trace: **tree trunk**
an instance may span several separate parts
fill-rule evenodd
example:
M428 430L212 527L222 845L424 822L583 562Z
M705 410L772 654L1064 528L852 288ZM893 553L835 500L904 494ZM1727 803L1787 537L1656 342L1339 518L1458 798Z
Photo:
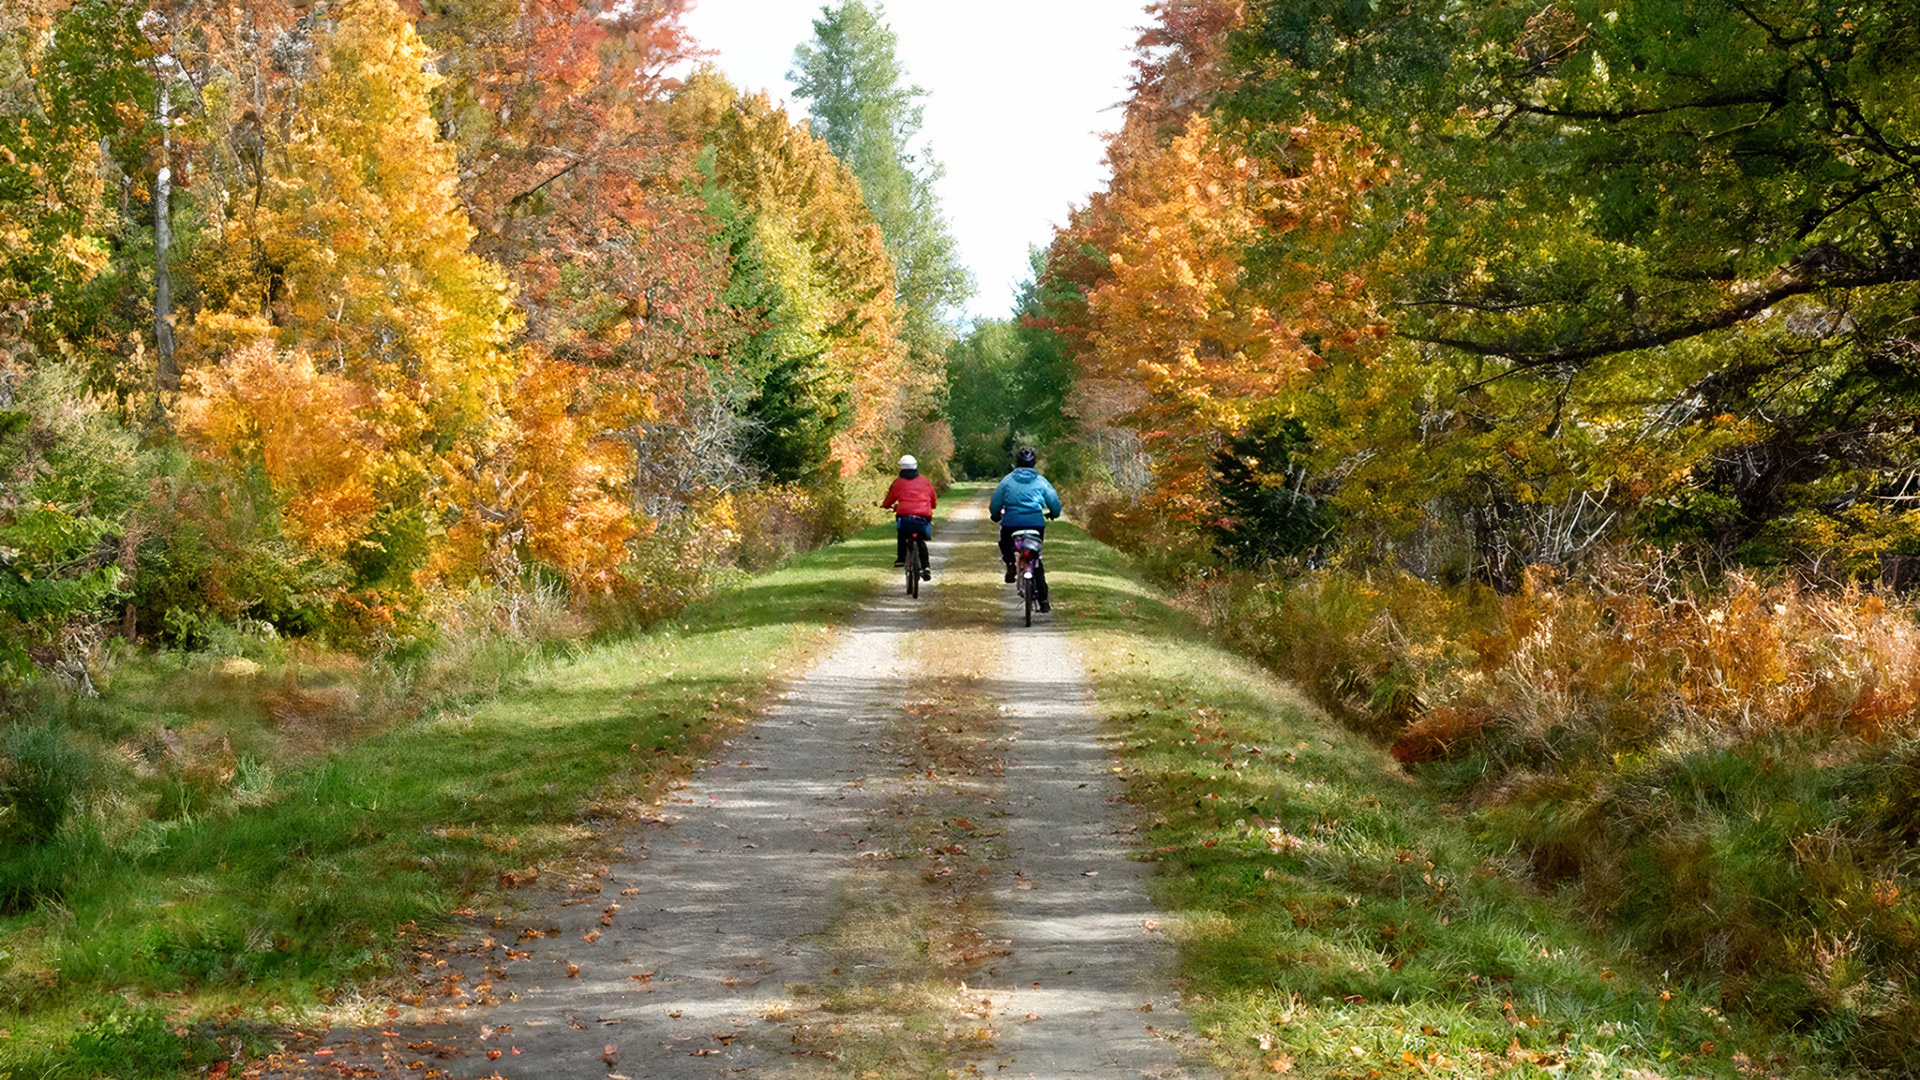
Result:
M163 79L160 89L159 113L163 132L163 154L155 185L154 214L155 261L154 332L156 348L155 397L150 421L156 428L166 425L166 396L179 387L179 375L175 362L171 315L172 296L169 257L171 239L170 216L171 184L170 89Z

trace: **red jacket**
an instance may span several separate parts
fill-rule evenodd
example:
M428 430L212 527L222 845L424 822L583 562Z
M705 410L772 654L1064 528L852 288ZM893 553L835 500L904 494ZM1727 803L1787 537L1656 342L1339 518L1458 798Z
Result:
M910 478L901 477L894 479L882 503L881 507L895 509L897 516L914 516L931 518L937 503L937 497L934 487L924 476L917 476Z

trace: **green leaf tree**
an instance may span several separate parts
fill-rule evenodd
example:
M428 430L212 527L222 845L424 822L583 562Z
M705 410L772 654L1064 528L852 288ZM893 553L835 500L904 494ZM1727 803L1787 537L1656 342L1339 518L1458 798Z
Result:
M808 102L812 129L858 178L863 198L878 223L895 268L897 297L903 310L902 333L919 377L913 409L920 414L938 410L938 369L952 333L948 321L974 289L970 276L958 260L956 248L934 188L943 170L921 138L924 90L909 83L896 55L897 37L886 23L884 7L846 0L837 7L824 7L813 23L814 39L797 47L790 77L797 94Z
M1920 276L1920 8L1820 0L1728 0L1626 5L1570 0L1529 7L1467 6L1425 0L1380 10L1331 0L1259 4L1234 50L1243 78L1228 108L1277 132L1309 115L1353 123L1401 163L1397 181L1367 195L1364 228L1338 257L1364 272L1400 338L1371 382L1403 388L1376 423L1336 416L1351 473L1443 497L1473 539L1484 575L1511 584L1528 561L1566 562L1611 539L1687 540L1739 562L1831 559L1869 577L1916 547L1913 416L1920 412L1920 350L1913 327ZM1401 520L1431 520L1437 504Z

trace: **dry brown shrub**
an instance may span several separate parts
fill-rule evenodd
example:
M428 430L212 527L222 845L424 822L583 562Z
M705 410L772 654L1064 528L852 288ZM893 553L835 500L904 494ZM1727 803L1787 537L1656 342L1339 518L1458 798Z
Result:
M1396 759L1406 764L1451 759L1460 755L1480 734L1482 730L1493 717L1492 709L1482 706L1445 706L1429 711L1408 725L1406 732L1391 745L1391 752Z
M1777 729L1842 732L1871 740L1920 734L1920 613L1911 603L1892 603L1857 586L1823 592L1792 582L1764 585L1745 575L1732 575L1716 590L1676 584L1656 562L1631 569L1616 564L1583 581L1565 584L1538 567L1515 595L1501 599L1501 621L1475 639L1476 666L1461 683L1477 685L1483 702L1532 732L1579 715L1606 715L1625 708L1665 718L1709 734L1745 735Z

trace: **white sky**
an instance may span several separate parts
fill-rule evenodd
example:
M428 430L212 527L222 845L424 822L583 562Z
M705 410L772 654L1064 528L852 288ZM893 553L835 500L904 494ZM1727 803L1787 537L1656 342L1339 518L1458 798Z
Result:
M1028 245L1049 243L1053 228L1105 181L1103 133L1115 128L1132 57L1131 48L1146 20L1143 0L895 0L884 5L886 20L898 36L898 55L909 81L926 90L923 136L947 171L938 191L963 261L978 283L968 316L1008 316L1018 284L1028 276ZM748 91L764 90L805 118L786 77L796 45L809 39L823 0L701 0L685 23L732 82Z

